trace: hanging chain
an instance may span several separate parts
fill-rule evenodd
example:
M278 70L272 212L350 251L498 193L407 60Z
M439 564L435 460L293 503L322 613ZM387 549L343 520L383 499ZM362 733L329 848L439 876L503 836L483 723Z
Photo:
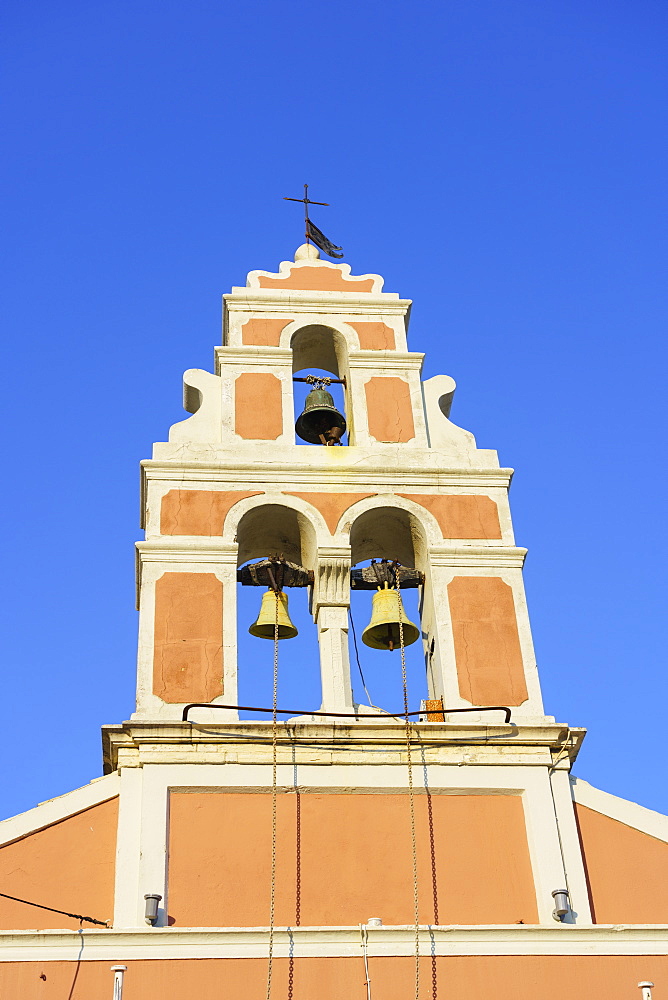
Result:
M404 638L404 627L402 601L400 590L399 567L396 563L395 568L395 582L398 599L399 635L400 645L406 740L408 778L410 813L414 908L415 954L415 1000L419 1000L420 988L420 980L419 901L415 809L415 802L413 778L411 727L409 715L407 673Z
M297 766L295 762L294 766L295 778L296 812L296 874L295 897L295 926L299 928L301 921L301 804L300 793L297 783ZM293 1000L294 986L294 946L291 942L288 970L288 989L287 1000Z
M433 901L434 915L434 924L439 925L438 891L436 859L434 825L432 799L429 787L427 784L426 791L428 813L432 882ZM437 965L437 960L434 948L432 946L431 965L432 991L432 1000L437 1000L438 990ZM423 761L424 759L424 748L423 750ZM426 774L426 763L425 765L425 776Z
M273 661L272 733L272 824L271 847L271 877L269 937L266 1000L270 1000L271 995L273 963L274 921L275 914L277 815L277 700L278 665L279 620L279 608L280 592L275 590L274 656Z

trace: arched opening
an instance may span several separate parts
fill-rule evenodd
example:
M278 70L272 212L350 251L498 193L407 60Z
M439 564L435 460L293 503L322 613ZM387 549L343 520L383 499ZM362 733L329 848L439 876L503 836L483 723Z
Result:
M311 375L346 380L348 375L348 352L346 340L340 332L323 325L312 324L301 328L294 333L291 339L291 346L293 353L293 375L300 377ZM342 384L333 383L325 388L331 394L335 407L346 419L347 431L341 440L341 445L347 445L350 440L350 408L347 404L347 390ZM303 382L293 382L294 416L296 423L303 410L307 395L313 387ZM296 443L302 445L311 443L296 435Z
M293 563L312 570L315 556L315 531L309 519L300 512L281 504L263 504L250 510L241 518L237 528L238 566L277 555ZM295 638L280 640L279 645L278 707L314 710L320 706L321 694L317 632L308 607L308 588L290 587L284 591L288 596L289 615L299 633ZM272 703L273 675L273 641L250 636L248 630L258 617L265 588L261 586L247 586L237 583L238 704L270 708ZM242 711L239 718L266 721L269 715ZM252 670L245 669L248 664L254 665Z
M353 586L351 592L350 660L354 699L361 705L369 704L393 713L401 712L403 705L403 691L400 653L397 649L392 652L370 648L363 642L363 632L371 620L374 590L358 590ZM353 522L350 533L351 561L354 568L368 566L372 560L397 561L403 567L424 572L426 541L424 531L418 520L403 508L388 506L367 510ZM419 639L405 648L409 709L416 712L428 695L424 647ZM405 617L421 629L423 586L417 588L413 585L400 588Z

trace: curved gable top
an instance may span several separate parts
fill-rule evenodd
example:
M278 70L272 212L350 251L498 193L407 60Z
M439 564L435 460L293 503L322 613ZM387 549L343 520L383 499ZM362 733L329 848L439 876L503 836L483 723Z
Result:
M254 289L283 289L291 291L300 291L345 292L357 294L364 293L380 294L385 280L378 274L368 274L352 277L350 264L336 264L314 259L308 260L286 261L281 262L278 272L255 270L248 273L246 287ZM393 297L398 297L395 292Z

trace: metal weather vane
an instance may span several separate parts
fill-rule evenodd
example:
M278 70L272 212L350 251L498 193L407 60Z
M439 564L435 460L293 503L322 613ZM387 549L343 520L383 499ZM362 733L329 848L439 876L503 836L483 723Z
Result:
M329 207L329 203L322 203L308 199L308 185L304 183L304 197L299 199L284 197L285 200L303 203L305 216L305 234L306 242L312 242L322 251L330 257L341 258L344 256L342 248L333 244L309 218L308 206L313 204L322 206Z

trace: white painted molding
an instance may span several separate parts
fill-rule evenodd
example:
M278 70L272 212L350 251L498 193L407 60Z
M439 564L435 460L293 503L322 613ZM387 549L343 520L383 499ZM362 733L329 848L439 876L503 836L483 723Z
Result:
M598 789L581 779L571 777L571 790L574 801L579 804L662 841L668 843L668 817L638 804Z
M546 925L422 926L420 933L421 952L428 956L433 945L436 954L442 956L508 956L513 955L582 956L664 955L668 947L668 925L599 925L580 927L564 924ZM132 929L86 930L82 961L119 961L149 959L266 958L269 928L182 929L173 927L151 928ZM274 932L274 956L287 959L293 941L295 958L323 957L360 959L359 926L349 927L295 927L290 929L276 928ZM0 932L0 962L40 961L76 961L82 940L77 931L46 930ZM414 953L414 926L384 926L369 929L368 945L370 957L408 957Z
M470 545L435 546L430 548L430 560L433 567L479 567L488 569L505 568L522 568L528 551L526 548L503 546L497 543L482 546L477 542Z
M322 486L324 468L331 475L330 458L323 455L325 449L296 445L289 449L278 446L272 449L273 461L259 450L253 461L241 460L238 449L220 449L219 459L212 461L210 448L196 460L145 460L141 463L143 476L148 480L173 481L184 487L186 483L225 483L238 490L242 479L245 484L266 483L268 478L274 485L285 484ZM405 492L407 487L420 486L441 491L451 486L486 489L495 487L508 488L514 470L505 468L440 468L438 462L443 456L431 449L414 449L406 445L387 445L370 448L347 447L350 463L337 465L339 486L389 487L396 491L398 470L401 474L401 491ZM390 461L394 450L397 454L397 463ZM300 453L294 456L294 449L300 449Z
M247 289L235 288L232 293L223 295L227 320L234 313L275 313L286 314L290 319L297 315L308 314L342 315L373 318L389 316L406 316L407 323L412 300L400 299L397 293L359 293L317 292L306 290L289 290L289 298L282 289Z
M25 812L0 822L0 845L6 845L117 796L120 790L120 780L117 772L97 779L84 786L53 799L48 800Z

